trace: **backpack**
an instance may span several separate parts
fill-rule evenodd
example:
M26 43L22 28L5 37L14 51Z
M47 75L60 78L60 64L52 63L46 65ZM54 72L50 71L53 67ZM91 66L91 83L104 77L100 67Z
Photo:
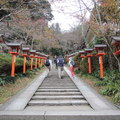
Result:
M63 67L64 63L64 62L63 58L59 58L58 61L58 66Z
M76 62L72 61L69 63L74 67L75 67L75 63Z
M48 58L45 63L46 66L50 66L50 63Z

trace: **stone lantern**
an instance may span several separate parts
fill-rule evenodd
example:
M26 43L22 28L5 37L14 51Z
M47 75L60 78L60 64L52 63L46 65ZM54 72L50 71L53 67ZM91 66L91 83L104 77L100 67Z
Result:
M88 73L90 73L91 75L92 71L91 62L91 58L93 55L92 56L93 49L87 48L84 49L86 53L86 57L88 58Z
M11 73L11 77L14 77L15 75L15 70L16 56L20 53L18 53L21 46L21 43L6 43L9 48L10 46L10 54L12 54L12 64Z
M31 60L30 61L30 70L34 69L33 68L33 60L35 56L36 50L30 50L30 56L29 56Z
M97 44L96 46L95 44L95 49L97 52L96 56L99 56L99 60L100 70L100 78L103 79L104 77L103 63L103 56L106 55L104 51L104 50L106 47L106 45L102 44Z
M24 57L23 68L23 72L25 75L26 71L26 58L28 55L30 48L22 48L22 56Z

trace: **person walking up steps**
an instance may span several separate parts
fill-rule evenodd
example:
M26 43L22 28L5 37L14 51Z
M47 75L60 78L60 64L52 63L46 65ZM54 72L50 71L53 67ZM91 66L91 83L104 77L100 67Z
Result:
M64 58L61 56L59 56L57 60L58 71L58 75L60 79L63 78L63 72L64 62Z
M57 56L54 57L54 63L57 70Z
M50 72L51 69L51 62L49 56L48 56L45 62L45 66L47 67Z
M74 77L74 68L75 64L72 58L73 57L69 58L69 63L68 63L70 67L71 76Z

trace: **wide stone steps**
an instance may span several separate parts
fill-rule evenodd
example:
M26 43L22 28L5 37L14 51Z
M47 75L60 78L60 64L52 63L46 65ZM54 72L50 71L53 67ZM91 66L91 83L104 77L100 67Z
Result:
M88 102L85 100L31 100L29 103L30 106L66 106L69 105L67 106L72 105L88 105Z
M57 109L57 105L58 106L64 107L60 109L64 110L65 107L65 110L72 110L71 106L74 110L76 106L77 108L77 109L81 109L81 110L85 108L86 110L91 108L86 100L82 94L73 82L68 76L66 73L66 76L62 79L58 79L58 76L56 76L57 72L56 74L57 71L55 71L51 73L53 74L51 75L49 75L38 88L29 102L27 107L25 108L28 109L41 110L45 109L44 110L48 109L53 110ZM80 108L78 108L79 105Z
M81 93L79 92L36 92L35 95L54 95L52 96L59 95L67 95L65 96L72 95L81 95Z
M69 100L74 99L83 99L85 98L81 95L77 96L34 96L33 95L32 100L58 100L71 99Z

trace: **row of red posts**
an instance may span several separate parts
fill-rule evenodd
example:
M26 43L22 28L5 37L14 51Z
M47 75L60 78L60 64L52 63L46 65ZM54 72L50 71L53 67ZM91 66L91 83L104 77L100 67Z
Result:
M71 54L72 55L67 55L68 59L70 57L72 57L76 55L76 53L78 54L79 53L80 54L80 58L82 58L82 60L87 57L88 59L88 73L91 74L92 72L91 57L94 55L92 53L94 49L89 48L85 48L84 50ZM107 46L103 44L98 44L94 46L97 53L95 56L99 56L99 60L100 72L100 78L103 79L104 77L103 62L103 56L106 55L104 51L104 50ZM113 37L112 38L112 42L114 53L112 54L116 55L120 54L120 37L115 37L117 36Z
M14 77L15 75L15 70L16 56L19 55L19 51L21 48L22 52L22 55L24 59L23 62L23 74L27 73L26 72L26 58L29 57L30 59L30 70L34 69L33 68L33 59L35 59L35 68L40 68L43 64L44 66L44 63L46 59L47 55L39 53L40 52L36 52L36 50L30 50L30 48L26 47L22 47L22 50L21 47L21 43L7 43L8 47L10 47L10 54L12 54L12 64L11 73L11 77Z

